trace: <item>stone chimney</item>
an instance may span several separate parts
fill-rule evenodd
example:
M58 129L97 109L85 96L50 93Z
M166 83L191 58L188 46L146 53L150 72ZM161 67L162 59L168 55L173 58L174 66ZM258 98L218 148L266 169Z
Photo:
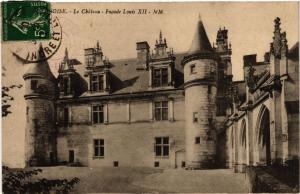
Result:
M256 56L258 55L255 54L251 54L253 55L245 55L243 58L244 63L244 67L247 67L252 65L252 66L256 65Z
M137 51L137 70L143 70L148 69L148 65L150 52L149 53L150 48L148 42L146 41L142 41L144 42L138 42L136 43L137 47L136 49Z
M254 69L256 69L252 67L256 65L256 56L258 55L254 54L250 54L252 55L245 55L243 58L244 63L243 67L244 73L244 80L248 79L249 70L250 68Z

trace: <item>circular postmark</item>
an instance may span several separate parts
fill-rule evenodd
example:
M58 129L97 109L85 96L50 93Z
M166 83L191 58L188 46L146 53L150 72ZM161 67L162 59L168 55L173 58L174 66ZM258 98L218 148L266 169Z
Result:
M36 63L42 61L48 60L50 58L57 52L60 47L62 40L62 28L59 20L57 17L53 17L52 19L51 17L51 38L48 40L36 40L30 41L14 42L16 43L16 47L12 50L13 55L15 56L24 63ZM42 54L38 53L40 45L42 45L44 53Z

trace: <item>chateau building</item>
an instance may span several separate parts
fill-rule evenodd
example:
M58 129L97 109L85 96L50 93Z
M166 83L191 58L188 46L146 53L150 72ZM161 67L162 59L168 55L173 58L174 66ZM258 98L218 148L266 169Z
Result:
M75 59L71 59L66 48L64 60L59 64L59 75L55 79L46 60L32 65L24 75L27 107L26 116L26 162L27 166L55 164L63 162L80 164L86 166L143 166L150 167L200 169L221 165L234 168L238 171L243 171L245 165L269 164L276 160L283 161L292 157L298 157L298 107L299 101L298 92L298 43L288 51L285 33L281 33L278 18L275 24L274 40L270 52L266 54L264 62L256 62L256 55L244 56L245 81L232 82L231 46L228 39L228 30L224 28L217 30L216 44L212 46L207 36L203 22L199 19L194 37L189 50L184 53L175 53L168 46L167 41L160 32L153 52L146 41L136 43L137 57L123 60L107 60L98 41L94 47L84 49L85 60L82 64ZM40 54L44 53L41 45Z

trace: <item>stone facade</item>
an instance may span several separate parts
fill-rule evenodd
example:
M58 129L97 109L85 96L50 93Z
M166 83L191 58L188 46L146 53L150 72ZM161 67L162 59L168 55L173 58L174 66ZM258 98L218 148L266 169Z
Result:
M153 52L146 41L136 43L137 58L109 61L98 42L95 47L84 49L85 60L83 65L75 59L70 59L67 49L64 58L59 65L59 75L55 79L46 62L35 64L24 76L26 88L25 99L27 103L26 152L27 165L41 165L63 163L74 163L92 167L97 166L133 166L198 169L218 166L227 166L242 172L246 165L269 164L276 160L282 161L298 155L299 146L298 139L298 111L292 108L300 101L293 91L298 90L298 56L294 56L285 46L285 35L281 33L280 39L276 34L270 54L266 56L266 62L256 63L256 56L245 57L244 73L246 81L232 82L231 46L228 40L228 30L220 28L217 33L216 46L210 44L200 18L190 49L185 53L174 53L160 33ZM277 42L281 40L280 56L276 48ZM36 84L42 86L37 90L30 89ZM252 70L258 66L257 72Z

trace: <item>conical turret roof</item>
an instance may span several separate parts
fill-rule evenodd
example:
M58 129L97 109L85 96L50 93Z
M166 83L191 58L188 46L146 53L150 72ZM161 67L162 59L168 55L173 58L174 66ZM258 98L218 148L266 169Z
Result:
M189 55L200 53L212 53L213 51L212 47L207 36L202 20L200 16L199 15L199 19L194 37L190 48L188 52Z
M39 75L44 77L44 78L52 81L56 79L55 78L51 71L48 63L44 56L45 56L45 54L43 50L42 44L40 44L37 54L37 56L38 62L32 63L27 65L30 67L28 69L24 75L24 77L32 75Z

